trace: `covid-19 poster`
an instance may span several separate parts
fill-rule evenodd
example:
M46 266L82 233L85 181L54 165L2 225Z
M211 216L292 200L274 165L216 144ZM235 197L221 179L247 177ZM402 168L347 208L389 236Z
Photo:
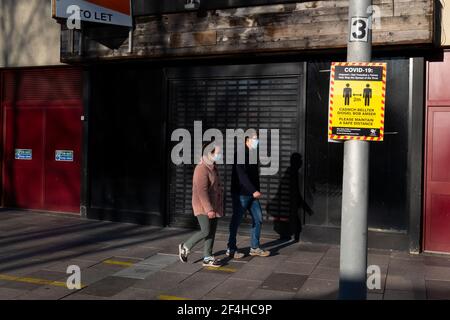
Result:
M384 135L385 104L386 98L386 63L359 63L333 62L331 66L329 107L329 122L328 137L330 141L343 140L383 141Z

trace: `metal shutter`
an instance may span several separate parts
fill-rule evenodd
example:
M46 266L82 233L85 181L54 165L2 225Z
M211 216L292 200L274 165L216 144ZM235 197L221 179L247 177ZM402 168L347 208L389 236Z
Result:
M265 222L270 221L274 213L283 216L289 216L289 204L290 194L289 185L281 182L290 163L290 155L299 150L299 112L301 101L301 75L284 75L276 74L239 77L233 76L193 77L185 79L169 79L169 99L170 115L169 123L170 133L177 128L184 128L190 131L193 139L194 135L194 121L203 121L203 132L209 128L216 128L222 131L225 137L225 129L229 128L256 129L280 129L280 168L276 176L261 176L261 191L264 195L261 202ZM192 176L195 165L182 165L176 166L171 163L170 174L169 196L170 224L174 226L193 226L197 221L193 218L191 200ZM231 179L231 165L220 165L219 169L225 188L225 194L226 216L223 222L228 222L232 212L230 189ZM246 216L243 223L250 223L250 217ZM271 210L269 215L267 208L269 202Z
M31 69L21 70L23 69L9 70L4 72L4 84L2 94L3 102L10 104L50 102L54 103L58 103L62 101L78 103L82 102L82 74L81 69L75 68L58 68L49 69Z

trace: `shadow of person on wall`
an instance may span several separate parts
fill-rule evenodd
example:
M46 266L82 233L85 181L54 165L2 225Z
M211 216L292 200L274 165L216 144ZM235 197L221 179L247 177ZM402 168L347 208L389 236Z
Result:
M300 178L300 170L303 164L303 160L301 154L297 153L292 153L290 160L290 165L285 172L282 177L275 197L270 200L267 206L267 213L273 217L274 225L274 230L280 235L280 239L286 240L290 240L293 235L294 239L297 243L300 238L300 234L302 230L302 222L303 212L305 212L312 216L313 211L303 198L300 185L303 182ZM283 196L283 190L287 189L288 191L289 197Z

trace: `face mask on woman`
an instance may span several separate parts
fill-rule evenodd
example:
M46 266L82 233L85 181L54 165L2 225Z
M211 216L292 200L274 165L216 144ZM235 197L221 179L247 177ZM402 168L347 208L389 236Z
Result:
M215 162L217 162L221 160L222 158L222 154L220 153L214 153L216 154L212 155L212 160Z

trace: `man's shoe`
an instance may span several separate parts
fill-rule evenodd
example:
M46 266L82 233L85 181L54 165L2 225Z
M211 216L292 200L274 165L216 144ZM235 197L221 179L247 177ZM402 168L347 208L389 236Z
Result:
M203 266L206 267L211 267L218 268L222 266L222 264L220 260L213 257L203 258Z
M181 262L186 263L188 259L189 250L183 245L185 244L179 244L179 257Z
M226 254L226 256L231 257L229 258L239 259L243 258L245 256L244 254L239 252L236 250L227 249Z
M270 256L270 251L264 250L260 248L255 248L257 249L251 248L250 251L250 255L253 256L257 256L266 257Z

